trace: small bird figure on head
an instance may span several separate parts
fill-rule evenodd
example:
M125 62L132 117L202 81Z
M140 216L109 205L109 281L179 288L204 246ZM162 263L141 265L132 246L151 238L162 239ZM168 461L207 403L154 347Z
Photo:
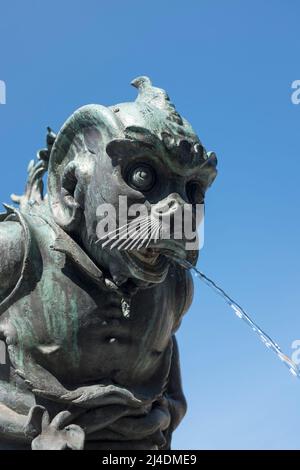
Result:
M169 114L171 120L175 122L180 125L184 124L183 123L181 116L180 116L165 90L153 86L151 80L146 76L139 76L132 81L131 85L138 89L139 93L137 99L136 97L136 102L146 103L153 107L155 107Z

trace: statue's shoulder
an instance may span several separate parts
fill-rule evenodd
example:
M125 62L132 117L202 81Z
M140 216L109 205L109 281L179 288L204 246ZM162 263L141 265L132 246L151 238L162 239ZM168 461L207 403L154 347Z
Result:
M26 249L26 238L23 225L20 219L15 212L9 210L8 212L0 215L0 300L2 300L13 290L21 275Z
M5 206L8 211L4 214L0 214L0 317L13 304L16 298L20 298L27 293L32 291L41 277L43 270L43 259L42 252L44 249L46 258L51 262L51 256L48 256L49 246L55 237L54 230L44 218L37 211L29 212L24 212L9 206Z

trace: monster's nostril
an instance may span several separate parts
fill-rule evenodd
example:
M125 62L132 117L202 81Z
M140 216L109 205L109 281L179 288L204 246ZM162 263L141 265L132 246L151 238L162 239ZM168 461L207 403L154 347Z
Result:
M169 206L169 210L173 212L175 212L177 210L178 206L178 204L176 200L171 200L168 205Z
M168 216L178 210L179 205L176 200L172 200L167 203L163 205L159 205L153 209L155 215L159 215L161 217Z

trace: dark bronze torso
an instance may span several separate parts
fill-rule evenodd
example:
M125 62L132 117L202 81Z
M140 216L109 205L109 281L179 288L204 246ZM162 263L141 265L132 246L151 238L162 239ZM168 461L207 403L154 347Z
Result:
M19 286L2 305L6 309L0 320L9 324L7 341L12 364L15 369L25 370L28 358L51 373L65 386L78 386L89 383L114 383L129 389L138 395L151 398L161 395L165 388L171 361L172 347L171 337L178 327L185 307L188 284L185 272L171 269L164 283L140 290L130 299L130 317L125 317L122 310L122 292L106 286L100 270L98 280L95 279L96 266L70 238L57 227L37 215L22 214L18 216L22 221L26 246L25 272ZM86 266L74 263L79 259Z
M15 450L25 445L34 449L169 449L173 432L186 413L186 403L182 389L179 356L175 333L193 298L193 285L190 274L183 267L197 263L198 247L196 205L203 205L205 192L216 176L216 155L212 152L207 152L191 125L179 115L166 92L153 86L149 78L142 76L131 82L138 90L136 101L109 107L94 104L81 107L68 118L57 135L48 129L47 148L38 151L38 161L30 163L24 196L12 196L20 211L7 207L7 214L0 215L0 339L6 342L8 363L0 369L0 447L7 441ZM144 206L140 237L131 247L132 240L127 240L122 251L119 236L135 214L129 214L136 204ZM176 215L182 215L188 204L191 217L186 231L186 218L179 223L180 237L175 229ZM114 222L103 238L98 229L105 220L109 205L109 222ZM129 209L124 223L120 197L125 198ZM163 219L169 218L169 235L165 236ZM153 206L163 211L163 217L155 217ZM47 173L47 198L44 192L44 177ZM111 232L117 240L108 245Z

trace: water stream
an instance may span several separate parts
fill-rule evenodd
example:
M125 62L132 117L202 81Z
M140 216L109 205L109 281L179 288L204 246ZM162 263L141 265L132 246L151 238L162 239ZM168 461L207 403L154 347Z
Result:
M270 350L278 357L294 376L300 378L300 370L296 363L289 357L283 353L279 345L255 323L242 307L235 301L221 288L217 285L203 273L193 266L189 262L177 259L176 261L185 268L191 270L197 278L198 278L212 289L216 293L222 297L224 301L228 304L238 318L242 320L262 342Z

